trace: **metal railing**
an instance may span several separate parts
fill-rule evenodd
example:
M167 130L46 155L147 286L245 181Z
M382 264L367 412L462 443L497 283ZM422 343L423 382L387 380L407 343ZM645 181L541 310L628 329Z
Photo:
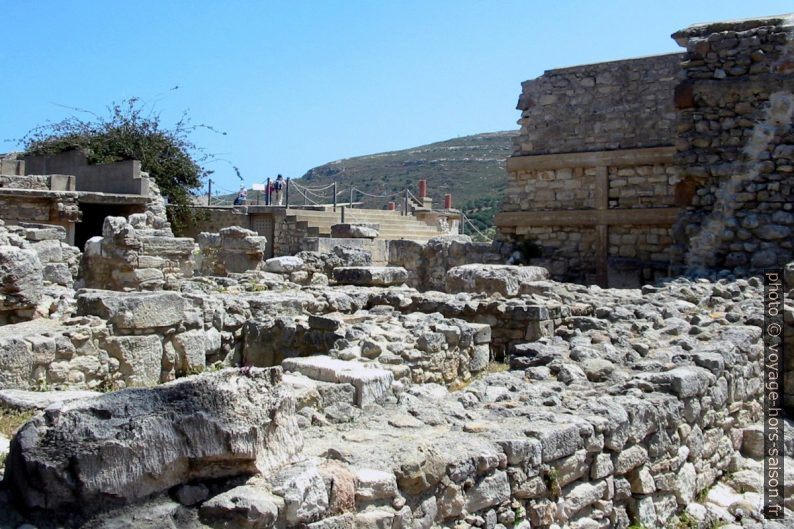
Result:
M474 231L476 233L481 237L487 242L493 241L475 226L461 209L461 224L460 222L461 230L461 234L466 235L466 224L468 224Z
M386 194L377 194L369 193L354 186L340 190L337 182L333 182L327 185L318 187L311 187L300 184L287 177L284 181L284 202L281 207L291 207L295 208L306 207L332 207L335 212L340 205L353 209L356 205L360 205L365 198L376 199L386 199L390 205L402 202L402 214L406 216L412 212L412 208L422 207L424 203L407 188ZM216 206L231 205L235 202L235 192L227 189L216 187L215 193L226 193L226 196L208 196L208 205ZM264 205L272 205L272 180L268 178L262 192L264 196ZM344 196L350 200L346 203L339 203L340 196ZM251 205L250 195L246 200L245 205ZM259 191L255 190L258 204L260 196Z

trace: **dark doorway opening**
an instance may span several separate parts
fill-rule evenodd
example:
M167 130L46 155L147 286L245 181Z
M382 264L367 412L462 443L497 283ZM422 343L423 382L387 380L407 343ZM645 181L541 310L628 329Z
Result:
M81 203L80 208L82 215L81 222L78 222L75 227L75 244L81 251L85 250L85 244L88 239L95 236L101 236L104 219L108 216L122 216L126 217L132 214L137 213L144 212L144 206L135 204L131 205Z

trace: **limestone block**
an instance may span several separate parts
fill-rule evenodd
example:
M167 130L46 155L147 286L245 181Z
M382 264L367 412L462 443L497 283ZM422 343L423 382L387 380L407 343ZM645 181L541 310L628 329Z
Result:
M240 485L211 498L202 504L199 510L199 518L202 523L214 528L221 528L232 527L244 529L263 529L273 526L278 518L279 504L284 504L282 499L252 485Z
M284 360L282 366L285 371L296 371L310 378L324 382L341 383L348 383L354 386L356 390L356 404L362 407L380 402L386 395L394 379L392 372L384 369L370 368L358 362L338 360L324 355L302 358L292 358Z
M19 337L11 336L5 336L0 339L0 388L28 388L31 381L33 369L35 364L33 355L30 346L26 341Z
M206 367L206 357L210 352L210 343L208 339L207 334L203 329L194 329L176 335L172 338L175 350L178 356L177 361L178 371L187 372Z
M473 513L498 504L509 499L510 495L510 486L506 471L496 471L491 475L484 477L467 492L466 509L468 512Z
M41 263L34 251L3 244L0 248L0 310L14 310L32 308L39 302L42 294L42 268Z
M522 284L549 278L548 272L545 268L530 266L495 265L479 264L455 266L446 272L445 283L447 292L499 293L505 296L515 296L522 293Z
M83 390L34 391L15 389L5 389L0 391L0 408L4 408L18 410L43 410L53 404L90 397L95 397L102 394L98 392Z
M61 404L24 425L13 439L6 467L6 483L26 506L86 514L129 503L191 480L209 479L268 471L284 463L302 448L302 438L294 418L294 401L280 385L280 369L252 369L243 373L235 368L183 379L150 389L125 390Z
M159 329L165 327L175 326L182 321L185 310L185 302L180 294L173 292L134 292L126 293L98 290L86 290L77 295L77 311L79 315L95 315L107 320L119 329Z
M63 261L62 243L57 240L43 240L32 244L31 244L30 248L35 251L41 263L58 263Z
M559 424L542 421L536 421L529 425L525 432L529 436L533 437L540 441L541 445L543 462L550 462L572 454L579 448L582 442L578 425L574 424Z
M350 267L340 267L334 268L333 273L334 278L338 283L361 286L391 286L404 284L408 278L408 273L403 267L388 267L352 266Z
M304 266L304 262L301 258L294 256L284 256L280 257L275 257L265 261L265 270L269 272L286 274L298 271L303 270Z
M479 372L485 369L489 364L491 357L490 346L487 344L481 344L475 346L469 362L469 370L473 373Z
M135 386L144 386L159 383L163 353L163 348L160 337L156 335L145 335L143 336L111 336L106 338L102 344L110 356L119 361L119 370L127 384Z
M73 278L70 270L68 264L64 263L47 263L43 265L42 274L43 280L56 284L64 286L71 286L73 283Z
M331 237L336 238L360 238L373 239L378 237L380 228L379 224L365 223L341 223L331 225Z
M363 468L354 470L356 489L356 500L360 502L365 502L383 499L391 499L398 495L398 491L396 479L394 473L370 469Z
M312 460L298 464L291 465L281 470L273 479L274 485L273 492L283 498L285 503L284 518L288 527L317 520L329 507L329 498L326 488L316 463Z

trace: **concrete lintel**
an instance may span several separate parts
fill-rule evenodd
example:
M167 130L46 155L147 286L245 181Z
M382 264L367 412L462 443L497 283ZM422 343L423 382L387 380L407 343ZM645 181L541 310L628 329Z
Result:
M121 194L94 192L82 192L78 191L77 196L80 203L95 204L145 204L149 201L149 197L145 196L130 194Z
M74 191L49 190L41 189L4 188L0 188L0 195L5 196L10 196L34 198L58 199L65 198L78 198L78 192Z
M650 165L664 163L672 163L676 150L674 146L650 147L649 148L567 153L508 157L507 162L507 171L512 172L538 170L550 170L563 168L586 167L625 166Z
M496 227L571 226L626 225L672 225L676 220L681 208L637 208L635 209L621 209L599 210L591 209L573 210L511 212L501 212L495 216L494 220Z

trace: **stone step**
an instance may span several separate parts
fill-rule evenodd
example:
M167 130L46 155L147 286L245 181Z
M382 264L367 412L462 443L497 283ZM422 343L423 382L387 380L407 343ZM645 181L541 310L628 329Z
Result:
M320 355L308 357L284 359L281 367L287 372L298 372L316 381L336 383L349 383L356 389L355 401L358 406L363 407L382 402L385 398L394 379L392 372L387 370L367 367L358 362L338 360L325 355Z
M416 231L428 231L437 232L436 227L417 221L389 221L387 222L371 222L379 225L379 230L383 231L391 229L396 230L410 229ZM335 220L322 220L305 218L301 216L292 216L287 218L306 222L311 225L323 228L330 228L332 225L340 223ZM358 219L346 219L346 222L353 223L366 223Z
M404 217L401 212L395 211L365 210L348 210L344 211L346 216L352 216L374 218L399 218ZM319 218L333 217L340 218L341 216L341 209L339 209L335 212L331 211L318 211L295 209L290 209L285 212L289 215L298 215Z

